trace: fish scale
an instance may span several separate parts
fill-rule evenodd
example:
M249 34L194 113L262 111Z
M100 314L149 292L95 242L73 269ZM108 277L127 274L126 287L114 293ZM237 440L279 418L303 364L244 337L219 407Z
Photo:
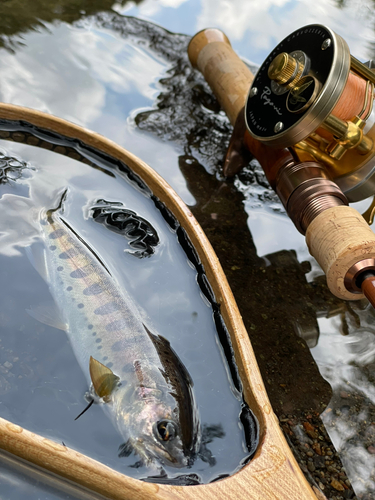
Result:
M65 192L57 209L49 210L41 219L41 229L45 244L45 273L54 299L62 316L62 320L78 361L88 380L103 398L104 406L126 442L121 453L126 455L135 450L146 464L156 459L160 462L180 467L186 465L198 449L200 441L200 426L192 389L192 381L186 369L166 339L151 332L143 323L142 317L126 291L121 289L100 258L57 212L61 207ZM99 380L95 386L95 376ZM181 422L185 427L182 431Z

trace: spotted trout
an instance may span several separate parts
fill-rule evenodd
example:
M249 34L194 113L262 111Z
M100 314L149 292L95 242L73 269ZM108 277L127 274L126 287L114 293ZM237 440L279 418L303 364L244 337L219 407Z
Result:
M193 383L187 370L167 340L160 335L151 332L145 324L139 311L126 291L122 290L103 262L62 216L62 204L66 191L58 208L46 211L41 217L41 230L45 244L44 257L45 277L49 284L51 292L60 312L63 326L67 333L78 361L92 389L103 404L124 440L120 455L127 456L134 451L146 465L157 462L177 467L189 465L198 451L200 439L200 425L192 389Z

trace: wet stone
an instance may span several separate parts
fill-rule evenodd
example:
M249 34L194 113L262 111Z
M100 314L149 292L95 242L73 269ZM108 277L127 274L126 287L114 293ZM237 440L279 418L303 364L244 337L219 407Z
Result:
M324 457L319 456L315 456L313 460L314 462L315 467L320 469L325 467L325 462Z
M312 462L308 462L307 465L307 467L310 472L314 472L316 468L315 467L314 463Z
M331 486L338 491L344 491L345 489L343 485L337 480L333 478L331 482Z

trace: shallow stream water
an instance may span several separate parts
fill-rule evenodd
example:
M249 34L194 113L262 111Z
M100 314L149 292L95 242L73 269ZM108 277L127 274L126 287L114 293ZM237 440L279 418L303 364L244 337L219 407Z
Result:
M375 495L375 423L373 379L374 355L374 313L365 303L345 304L332 298L325 288L320 269L308 254L304 239L295 229L255 163L232 182L225 182L219 173L231 127L199 75L192 71L185 56L189 36L208 25L224 29L238 54L257 66L281 39L299 27L311 23L326 24L346 39L353 55L363 61L373 58L375 44L374 25L374 5L372 1L278 1L145 0L141 2L84 2L39 0L32 9L25 9L26 1L4 2L0 7L0 34L4 45L0 52L0 100L40 109L90 128L117 142L148 163L164 177L192 209L212 242L222 232L221 240L215 243L242 312L275 411L279 416L314 409L320 412L328 405L322 416L359 499ZM70 348L62 332L45 333L44 328L34 322L42 343L33 346L22 326L31 321L24 313L15 313L14 302L6 289L3 306L11 328L16 315L20 337L6 338L8 353L1 356L0 365L18 378L16 357L27 356L33 368L26 383L36 382L35 391L23 402L15 398L10 405L22 420L22 404L30 404L30 415L36 415L49 394L58 401L57 420L63 411L73 415L85 389L82 384L72 396L68 389L56 392L48 368L59 370L59 376L68 376L64 365L56 365L56 344L63 353ZM54 193L53 167L63 161L58 156L25 146L2 142L1 149L36 168L25 173L24 181L1 186L2 194L26 196L39 168L49 172L52 181L39 188L40 203L49 203ZM6 278L17 276L11 283L25 308L29 306L24 278L31 270L25 256L4 256ZM74 221L84 227L83 206L94 197L94 177L100 174L84 166L88 174L76 181L75 196L80 217L74 215ZM333 397L306 352L306 345L298 336L305 338L322 376L332 385ZM52 350L55 356L43 366L40 345ZM89 228L99 247L102 243L101 226ZM119 250L111 258L115 265L120 258L132 258ZM35 276L35 283L42 295L47 293L43 283ZM30 226L23 227L24 238L31 239ZM203 385L210 384L210 377L201 376ZM39 426L51 428L43 416ZM187 314L186 325L194 325L192 317ZM179 35L167 32L151 23L157 24ZM103 433L112 432L103 422ZM217 438L212 445L219 446L222 441ZM222 378L212 377L220 386ZM363 210L368 201L358 205Z

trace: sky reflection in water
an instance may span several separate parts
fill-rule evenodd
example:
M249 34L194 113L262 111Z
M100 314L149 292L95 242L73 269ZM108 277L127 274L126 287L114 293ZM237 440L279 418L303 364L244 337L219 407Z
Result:
M175 144L161 141L135 128L134 116L143 109L151 108L160 89L159 81L170 67L165 60L161 60L151 51L132 40L127 40L112 32L83 21L74 27L61 23L23 35L21 44L14 54L2 49L0 53L0 100L46 111L94 130L122 145L147 162L164 177L188 204L193 204L194 200L179 169L175 167L180 150ZM154 22L172 31L190 34L209 26L219 27L228 35L235 50L247 60L259 64L280 40L299 27L311 23L325 24L345 38L353 55L364 61L372 57L375 51L373 2L369 0L348 2L340 10L336 2L324 0L309 1L259 0L255 1L235 0L145 0L137 5L130 2L114 8L119 12ZM374 314L370 310L359 311L353 306L355 313L346 311L344 315L349 327L349 336L342 337L343 321L338 317L318 320L321 332L318 346L312 351L324 375L336 391L342 392L342 386L349 385L374 403L373 380L368 380L353 363L362 364L371 367L375 351L374 332ZM263 205L254 191L240 185L246 197L245 208L249 215L249 224L259 256L287 248L296 250L300 261L310 259L303 239L283 213L281 206ZM329 430L336 446L343 451L343 460L355 487L363 492L363 483L369 479L375 461L361 443L357 443L354 450L349 441L352 436L351 426L340 420L338 426ZM331 418L328 412L325 417L328 424Z

